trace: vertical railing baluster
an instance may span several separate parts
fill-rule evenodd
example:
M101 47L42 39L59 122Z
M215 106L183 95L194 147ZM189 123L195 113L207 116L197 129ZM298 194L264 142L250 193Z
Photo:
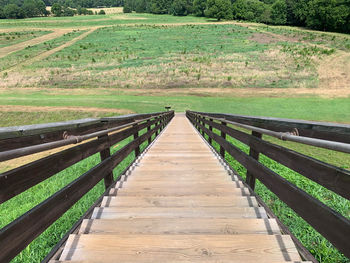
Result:
M247 170L246 177L246 182L252 189L253 191L255 188L255 183L256 179L255 176L248 171ZM257 151L252 147L250 147L249 155L258 161L259 159L259 152ZM261 139L262 138L262 134L254 131L252 131L252 136L254 136Z
M137 158L140 154L140 145L138 145L135 149L135 158ZM136 133L134 133L134 140L136 140L139 136L139 131L136 131ZM138 125L139 124L134 124L133 127L137 127Z
M225 157L225 148L224 150L223 146L220 145L220 154L224 159ZM221 132L221 137L226 140L226 132L225 134L222 130ZM221 122L222 125L225 126L228 124L225 122Z
M113 177L113 172L109 172L104 178L104 182L105 188L106 189L112 184L114 180ZM108 147L104 149L100 152L100 156L101 162L111 156L110 152L110 148L108 145ZM109 136L107 134L98 137L99 140L105 140L109 141Z
M150 120L147 120L147 131L148 133L151 129ZM151 135L148 139L148 144L151 144L152 140L152 136Z
M212 138L209 136L208 140L210 145L212 145ZM212 133L213 129L211 125L210 126L209 124L209 129ZM214 120L211 118L208 120L212 122Z

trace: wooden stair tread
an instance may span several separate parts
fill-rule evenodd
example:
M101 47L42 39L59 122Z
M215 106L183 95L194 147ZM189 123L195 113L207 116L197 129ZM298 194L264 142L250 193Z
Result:
M257 201L239 178L231 175L209 148L184 116L176 116L145 154L138 159L103 200L100 207L95 208L91 218L83 221L78 234L70 236L62 253L58 262L127 262L145 263L152 262L175 262L179 263L200 262L255 262L277 263L284 262L300 262L300 257L290 236L282 235L276 220L267 218L265 209L258 206Z
M263 208L259 207L99 207L95 208L91 217L93 219L110 219L130 217L137 218L149 218L172 217L176 218L191 217L214 218L267 218L266 212Z
M231 235L244 234L281 234L277 222L273 219L239 219L207 218L125 218L115 220L111 219L88 220L84 220L79 231L80 234L162 234L204 234L208 235L213 234Z
M183 198L184 197L168 196L163 196L159 197L155 196L144 197L140 196L121 196L115 197L109 196L105 196L100 206L106 206L111 207L115 206L119 207L123 206L156 207L168 207L166 206L174 207L178 206L182 207L187 206L189 207L198 206L246 206L257 207L258 205L255 197L247 196L202 196L194 196Z
M275 235L166 235L71 235L61 256L60 260L88 260L92 262L113 262L117 261L122 262L203 262L203 260L210 262L258 262L263 262L292 261L290 260L300 261L299 255L295 248L294 244L289 236Z
M197 189L192 187L188 188L178 188L174 187L169 189L163 188L159 188L139 189L135 188L135 189L131 188L111 189L108 195L129 196L161 196L189 196L198 195L217 196L221 196L230 195L228 196L236 195L240 196L241 195L250 195L250 191L246 188L226 187L228 188L202 187Z

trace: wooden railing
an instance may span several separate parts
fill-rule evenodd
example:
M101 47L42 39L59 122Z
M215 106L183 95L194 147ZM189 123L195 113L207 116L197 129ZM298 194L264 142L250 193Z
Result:
M159 113L132 115L99 119L88 119L69 122L4 128L0 128L0 162L68 145L73 146L53 154L0 174L0 204L16 196L65 169L99 152L102 161L97 165L70 183L41 203L0 230L0 262L8 262L24 249L32 241L58 219L98 183L103 180L107 190L113 186L118 180L113 178L113 169L125 159L130 154L135 151L135 158L141 153L140 146L145 142L152 143L152 135L157 135L167 125L174 115L173 111ZM133 140L111 155L110 147L130 137L133 136ZM143 135L138 133L145 129Z
M283 140L287 140L348 153L350 152L350 125L335 124L271 118L266 118L187 111L186 115L202 135L207 135L210 145L214 141L220 146L219 153L225 159L225 153L230 155L247 169L246 180L246 185L254 190L256 178L262 183L280 199L328 240L341 252L346 256L350 258L350 221L346 218L265 166L259 160L260 153L306 177L339 195L349 200L350 196L350 171L320 161L292 150L262 139L263 134L275 137ZM229 141L227 135L250 147L250 151L248 155ZM243 128L252 131L251 135L233 127Z

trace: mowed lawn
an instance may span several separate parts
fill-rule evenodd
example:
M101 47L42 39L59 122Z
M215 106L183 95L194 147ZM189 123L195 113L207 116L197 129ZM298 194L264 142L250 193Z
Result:
M0 48L20 43L63 29L68 32L33 46L24 45L22 49L0 58L0 126L8 126L50 122L91 117L109 116L132 113L159 112L169 105L178 112L190 110L347 123L350 123L350 84L346 70L349 62L350 38L346 35L303 30L303 29L231 22L218 23L203 18L189 17L158 16L147 14L111 14L104 16L81 16L70 18L39 18L20 20L0 20ZM98 163L99 157L95 155L67 169L0 206L0 227L4 226L39 203ZM262 185L258 183L257 192L279 217L314 255L321 262L350 262L322 237ZM65 233L103 191L103 185L99 184L84 198L20 254L13 262L39 262ZM350 202L340 197L263 156L260 160L267 166L345 216L350 219ZM309 155L317 159L350 170L350 155L289 143L285 143L266 137L266 139ZM17 162L6 162L0 165L0 173L18 166ZM134 156L130 155L115 171L116 176L132 161ZM228 158L233 167L244 177L246 171L236 161ZM247 152L247 147L233 140L234 144ZM114 151L128 142L130 138L115 147ZM81 39L74 40L87 32L91 32ZM51 52L65 44L64 48Z

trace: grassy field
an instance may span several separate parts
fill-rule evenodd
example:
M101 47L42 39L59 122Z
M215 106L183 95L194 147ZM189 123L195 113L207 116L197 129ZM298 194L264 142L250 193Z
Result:
M220 22L194 17L157 16L148 14L123 14L116 10L107 11L107 16L50 17L18 20L0 20L0 126L5 126L41 123L74 119L160 111L169 105L179 113L188 109L192 110L336 122L350 123L350 35L312 31L296 28L237 22ZM69 168L0 206L0 227L4 226L79 176L98 162L97 154ZM316 257L321 262L349 262L315 231L289 209L262 185L258 183L257 191L278 216ZM104 190L100 183L83 199L21 253L13 262L39 262L71 226ZM320 200L349 218L350 202L339 197L288 169L263 156L261 160L266 165ZM288 143L283 144L289 147L318 159L350 170L350 159L349 155ZM24 158L19 160L0 163L0 173L24 164L34 159ZM234 160L227 159L243 177L246 171ZM116 169L115 176L132 161L134 155L130 155L127 160ZM245 146L232 139L234 144L247 151ZM131 139L127 139L112 150L116 150ZM10 46L17 47L10 52L6 51Z

